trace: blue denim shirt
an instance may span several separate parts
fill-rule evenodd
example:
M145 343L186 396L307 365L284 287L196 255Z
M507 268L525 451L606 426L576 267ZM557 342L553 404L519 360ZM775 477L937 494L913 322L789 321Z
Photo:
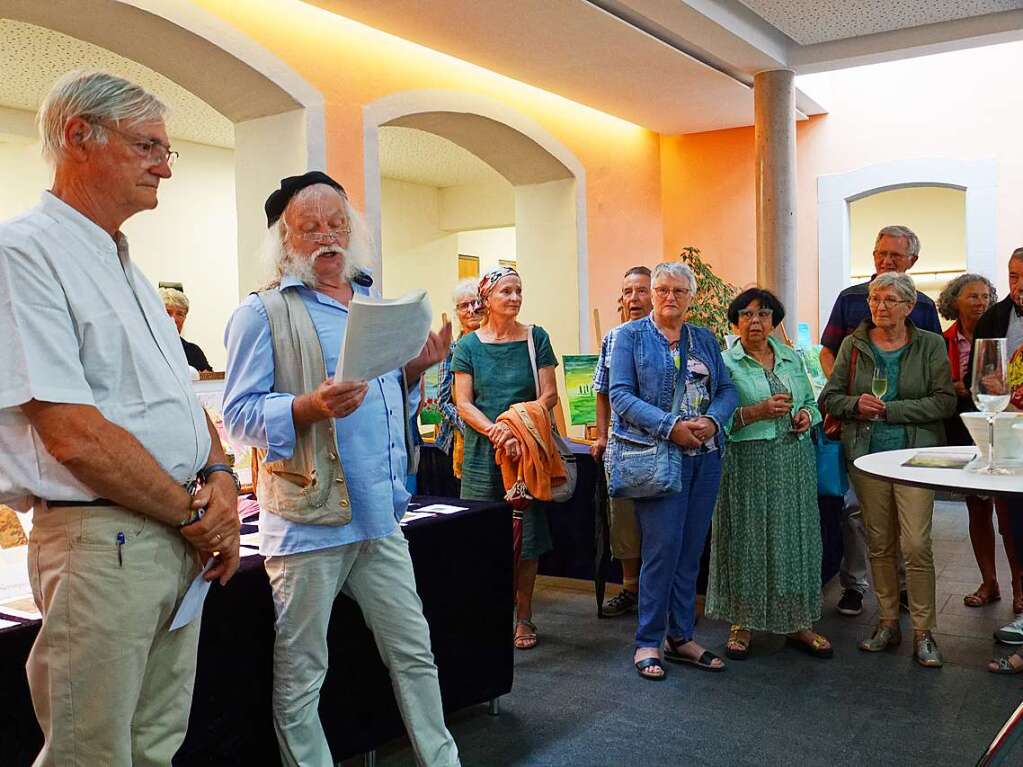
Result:
M667 441L680 416L671 412L677 373L667 341L650 316L619 326L614 339L610 369L610 399L613 416L612 430L619 429L626 433L632 429ZM717 426L714 445L723 450L724 440L723 424L727 423L738 403L738 395L722 359L718 344L712 333L705 328L687 324L690 342L681 350L683 370L686 356L691 354L703 362L710 374L709 388L711 401L707 415Z
M405 512L410 496L405 485L407 466L400 372L396 370L371 381L363 403L352 413L335 421L336 446L347 480L353 520L344 527L296 523L262 510L260 515L261 553L265 556L294 554L384 537L396 530L397 521ZM292 414L293 395L273 391L274 365L272 342L266 310L257 295L251 294L234 312L225 331L227 358L224 404L224 422L232 441L268 450L267 460L272 461L292 456L297 439ZM280 290L298 290L310 314L320 342L328 377L333 377L347 325L348 311L343 305L291 278L283 278ZM409 409L414 412L418 405L419 387L415 385L409 393ZM355 292L367 295L369 289L353 284Z

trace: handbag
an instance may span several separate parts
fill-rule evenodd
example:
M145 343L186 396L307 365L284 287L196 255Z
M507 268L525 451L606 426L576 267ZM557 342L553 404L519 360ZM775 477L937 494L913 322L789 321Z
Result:
M848 476L846 471L842 443L829 438L822 427L816 427L811 436L815 446L817 483L817 496L834 497L844 497L849 487Z
M843 424L842 420L825 412L823 422L823 431L825 436L830 440L837 441L841 440ZM854 345L851 354L847 386L847 394L852 395L853 381L855 375L858 358L858 348Z
M608 482L608 492L611 497L636 498L654 498L682 492L682 449L669 440L660 439L635 429L617 431L612 430L605 453L605 465ZM687 345L680 342L680 364L676 373L675 390L670 414L675 415L679 413L684 385L683 372L688 364L682 353ZM688 334L688 327L683 325L684 332Z
M552 410L550 416L553 443L559 454L564 465L566 477L565 482L556 486L552 486L552 501L559 503L568 501L572 498L577 484L578 472L576 458L568 442L558 433ZM530 326L527 333L527 344L533 375L537 399L540 395L540 388L535 348L533 338L533 326Z

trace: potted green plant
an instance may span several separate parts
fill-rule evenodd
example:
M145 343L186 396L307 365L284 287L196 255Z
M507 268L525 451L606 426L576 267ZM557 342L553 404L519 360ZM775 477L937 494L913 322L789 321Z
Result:
M725 336L731 332L726 314L728 305L738 292L736 287L717 276L701 256L701 250L692 246L683 247L678 259L691 268L696 276L698 289L689 309L687 321L705 327L713 332L718 339L722 349L725 345Z

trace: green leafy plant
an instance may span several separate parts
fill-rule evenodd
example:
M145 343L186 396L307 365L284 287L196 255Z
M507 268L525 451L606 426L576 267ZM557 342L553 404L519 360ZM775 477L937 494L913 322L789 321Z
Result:
M726 334L730 332L726 311L729 304L738 292L736 287L717 276L701 256L701 252L697 247L688 246L683 248L679 256L679 260L689 266L696 275L698 290L690 306L686 321L705 327L713 332L718 339L720 346L724 348Z

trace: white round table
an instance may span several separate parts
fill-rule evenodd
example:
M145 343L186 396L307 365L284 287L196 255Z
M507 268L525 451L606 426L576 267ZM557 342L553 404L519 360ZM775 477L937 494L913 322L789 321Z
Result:
M936 490L956 491L968 494L989 495L1023 495L1023 474L989 475L957 469L903 466L905 462L916 455L966 454L977 455L977 448L970 446L956 446L897 450L870 454L857 459L854 464L857 469L870 476L898 483Z

